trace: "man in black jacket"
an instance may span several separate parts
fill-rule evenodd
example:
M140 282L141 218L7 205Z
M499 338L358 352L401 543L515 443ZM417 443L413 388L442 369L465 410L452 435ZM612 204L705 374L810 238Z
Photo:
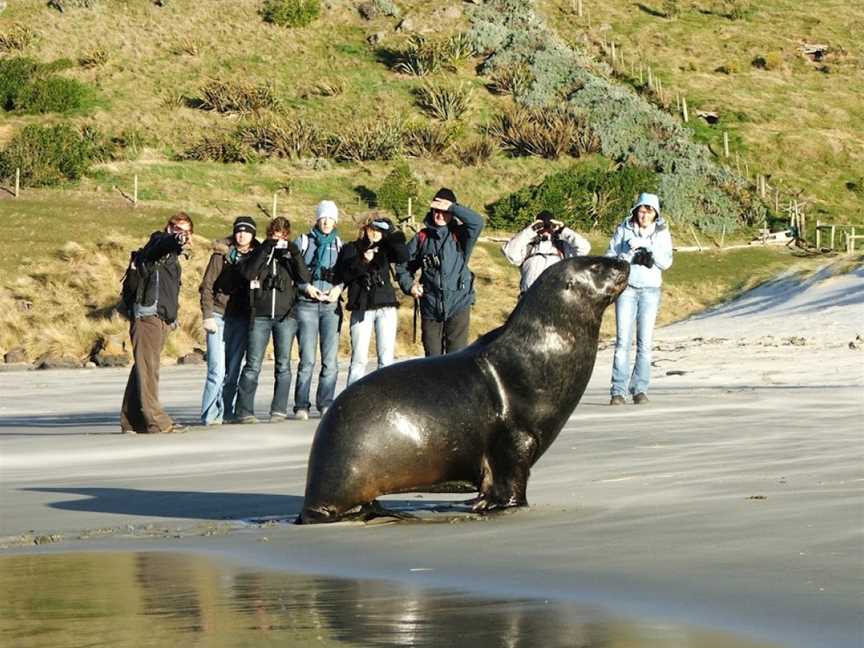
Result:
M193 231L193 222L187 214L181 212L171 217L163 232L154 232L147 243L135 256L135 265L142 284L138 299L132 308L130 334L132 341L134 363L126 386L121 413L121 431L128 433L163 433L179 431L179 428L161 406L158 395L160 356L169 332L175 325L179 308L179 292L181 281L181 268L178 257L188 245Z
M275 366L275 386L270 408L270 421L287 419L288 415L288 401L291 379L290 355L298 325L293 309L297 300L297 284L307 284L312 280L300 250L291 240L290 222L286 218L276 217L269 223L266 239L250 256L241 271L244 277L250 282L252 318L249 335L246 361L239 382L236 409L236 421L242 423L257 423L254 413L254 402L265 351L272 332L274 344Z

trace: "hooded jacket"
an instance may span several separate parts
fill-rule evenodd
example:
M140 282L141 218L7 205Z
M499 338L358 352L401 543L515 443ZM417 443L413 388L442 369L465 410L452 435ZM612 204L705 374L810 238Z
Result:
M240 269L242 275L250 284L250 300L253 317L262 317L280 320L285 318L291 311L297 299L297 284L311 282L311 276L303 260L301 252L293 242L289 242L285 248L276 248L276 240L268 239L255 249Z
M211 318L216 313L233 317L248 317L250 308L249 295L249 282L245 279L240 270L241 265L247 261L252 252L260 243L253 238L251 244L251 250L245 254L241 254L234 244L233 238L215 240L212 245L212 253L201 282L199 289L202 314L203 319Z
M136 318L156 316L168 324L173 324L177 319L179 307L179 295L182 273L178 257L183 251L182 245L174 234L162 231L157 231L152 233L147 243L136 255L136 261L142 269L146 270L146 278L140 302L134 305L134 314Z
M378 249L370 262L365 261L364 254L370 247L370 242L364 237L345 246L340 253L336 271L338 279L346 284L348 294L347 309L351 311L361 311L399 305L390 277L390 263L407 263L409 256L404 234L398 230L383 237L379 242L373 245Z
M426 215L424 229L412 238L408 245L409 261L396 265L396 273L399 284L405 294L410 294L416 271L421 269L420 282L424 291L420 301L421 316L425 319L445 321L474 303L475 296L473 282L473 275L468 266L471 254L484 226L484 220L470 208L454 203L452 209L455 218L447 226L437 227L433 224L431 212Z
M506 243L503 248L503 252L508 261L512 264L520 267L521 273L520 291L525 292L542 273L550 266L565 258L587 255L592 247L587 240L569 228L564 227L556 234L557 242L548 238L544 239L533 229L533 225L529 225Z
M604 256L618 258L631 262L635 251L642 246L653 254L654 264L651 268L631 263L628 284L635 288L656 288L662 286L662 272L671 267L673 259L673 252L671 235L665 220L659 216L653 223L654 227L653 231L646 235L642 233L632 217L628 217L616 229Z

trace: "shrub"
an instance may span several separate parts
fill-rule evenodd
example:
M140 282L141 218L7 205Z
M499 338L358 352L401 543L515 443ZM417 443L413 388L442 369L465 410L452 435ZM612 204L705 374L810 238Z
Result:
M221 134L212 136L205 136L178 156L180 160L203 161L212 161L224 163L245 163L255 159L254 151L230 135Z
M393 69L398 72L418 76L423 76L437 71L449 63L450 57L442 40L428 40L420 35L414 35L409 38L404 48L395 52Z
M359 5L358 10L362 17L367 20L371 20L381 15L392 17L399 17L401 12L397 5L391 0L370 0Z
M91 68L103 65L109 60L109 52L103 46L97 46L92 49L82 54L78 59L79 66L86 68Z
M455 136L454 130L449 125L426 122L409 124L403 134L403 141L405 149L408 154L416 157L437 156L447 150Z
M225 81L217 79L211 79L200 90L201 97L194 101L194 106L204 110L209 110L221 113L230 113L245 114L264 109L278 109L281 105L275 93L275 88L270 84L259 84L237 81Z
M565 108L528 108L514 107L497 116L487 129L488 133L497 138L505 149L517 156L538 156L550 159L555 159L567 153L576 157L599 150L599 143L583 118L574 112Z
M21 51L31 44L35 37L34 31L25 25L17 24L13 24L6 29L0 32L0 52Z
M370 121L360 121L347 124L330 134L327 138L326 148L328 156L338 161L351 162L378 160L388 160L395 157L401 152L404 127L398 121L391 119L377 119Z
M37 62L32 59L21 57L6 59L0 59L0 108L7 111L13 110L16 97L38 71L40 66Z
M20 168L22 182L27 186L45 186L57 184L66 180L76 181L86 172L93 160L93 141L98 138L96 131L91 130L85 135L66 124L60 124L48 127L36 125L27 126L14 136L0 156L0 177L12 177L16 168Z
M418 194L418 182L407 163L403 161L398 163L388 175L376 193L378 206L392 211L398 219L407 213L408 198L416 202Z
M264 0L260 13L264 21L284 27L305 27L315 20L320 15L320 0Z
M303 119L288 121L280 118L264 117L253 122L240 126L236 133L237 139L262 155L295 159L313 156L317 156L323 152L325 139L319 127Z
M520 189L488 206L490 224L501 229L521 229L535 219L537 214L544 209L550 211L566 224L578 229L600 229L608 233L626 216L626 212L632 201L640 191L656 190L657 178L652 171L643 167L612 165L600 157L592 161L546 177L540 184Z
M25 114L41 114L53 112L67 114L80 112L91 105L95 100L95 95L90 87L74 79L54 76L35 79L20 89L13 101L13 109Z
M453 148L456 158L465 166L479 166L485 163L494 155L498 148L496 141L492 138L488 136L481 136L461 144L457 144Z
M491 80L489 86L489 90L495 94L504 95L510 95L517 98L525 95L532 82L532 75L530 70L526 64L515 64L502 66L496 70L491 75Z
M417 103L428 115L443 121L459 118L469 109L472 97L472 90L463 84L455 85L426 82L416 90Z

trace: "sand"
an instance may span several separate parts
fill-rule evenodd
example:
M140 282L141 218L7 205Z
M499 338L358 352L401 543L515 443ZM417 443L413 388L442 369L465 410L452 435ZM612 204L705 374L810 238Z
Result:
M302 499L308 450L317 421L235 426L158 437L118 435L117 415L127 370L0 372L0 556L26 552L161 550L198 552L260 567L325 575L391 579L422 587L446 587L480 593L541 597L602 606L618 614L722 629L785 646L860 646L864 641L864 496L864 269L834 277L828 270L804 281L790 276L767 285L730 304L657 331L650 405L608 408L611 349L601 350L589 388L561 436L535 467L528 488L531 509L483 520L426 512L421 523L297 527L287 523L298 512ZM203 367L164 367L162 399L171 413L191 420L197 412ZM389 505L418 508L450 498L440 495L394 496ZM258 408L264 412L271 382L264 380Z

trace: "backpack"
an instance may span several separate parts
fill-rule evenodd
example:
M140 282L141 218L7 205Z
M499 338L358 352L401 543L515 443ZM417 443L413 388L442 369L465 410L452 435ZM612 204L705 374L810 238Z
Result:
M121 280L121 301L118 308L120 313L130 320L135 319L134 307L142 301L152 267L147 269L146 264L137 262L137 258L143 247L131 252L129 262Z

